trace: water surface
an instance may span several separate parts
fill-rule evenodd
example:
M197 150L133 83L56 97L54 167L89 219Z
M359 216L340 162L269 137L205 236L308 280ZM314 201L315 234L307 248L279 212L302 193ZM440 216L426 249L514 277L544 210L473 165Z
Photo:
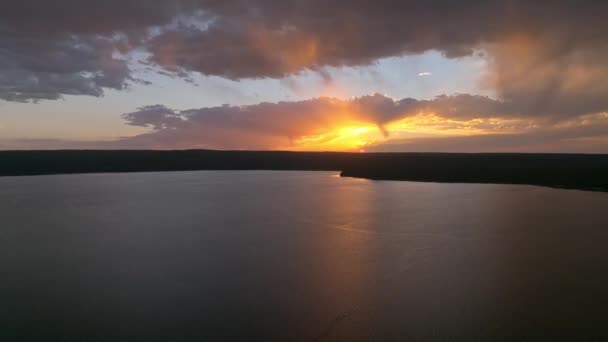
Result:
M332 172L229 172L225 171L74 175L0 178L0 340L159 341L228 340L360 341L432 340L473 338L509 340L526 337L608 337L608 194L527 186L385 182L341 178Z

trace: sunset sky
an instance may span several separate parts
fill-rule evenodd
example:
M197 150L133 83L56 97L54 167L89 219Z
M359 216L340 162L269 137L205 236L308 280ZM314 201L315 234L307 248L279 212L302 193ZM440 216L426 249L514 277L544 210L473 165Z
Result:
M0 149L210 149L387 151L504 152L569 152L608 153L608 1L440 0L413 1L405 0L307 0L80 0L20 0L0 3Z

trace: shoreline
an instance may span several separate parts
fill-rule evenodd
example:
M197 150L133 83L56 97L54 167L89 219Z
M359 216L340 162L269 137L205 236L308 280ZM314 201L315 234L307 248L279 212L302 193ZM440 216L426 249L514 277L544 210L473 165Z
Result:
M445 184L460 184L483 185L520 185L533 186L563 190L574 190L590 192L604 192L608 193L608 187L590 186L579 186L555 184L536 182L491 181L472 180L470 181L447 181L435 179L417 179L404 177L402 178L389 178L366 176L344 174L346 173L340 171L340 177L345 178L363 179L373 181L385 181L408 182L428 183Z
M504 184L520 184L589 191L608 192L608 155L574 154L528 154L494 153L471 154L457 153L367 153L321 152L251 151L186 150L179 151L90 150L59 150L55 151L0 151L0 176L22 176L103 173L224 170L329 171L340 172L340 176L373 180L382 180L447 183Z

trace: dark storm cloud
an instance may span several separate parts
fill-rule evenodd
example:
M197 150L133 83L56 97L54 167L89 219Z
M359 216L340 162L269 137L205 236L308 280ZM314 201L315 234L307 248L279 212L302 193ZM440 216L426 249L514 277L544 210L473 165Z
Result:
M134 78L125 59L120 57L120 53L128 53L145 34L147 28L168 23L179 13L178 3L173 1L117 0L98 1L88 0L22 0L18 1L1 1L0 6L0 99L21 102L60 98L64 95L81 95L102 96L105 89L124 89Z
M422 4L418 1L294 1L255 1L203 1L206 10L215 15L215 19L207 30L196 30L186 27L171 30L147 43L154 54L153 59L161 65L178 66L212 75L219 75L231 78L266 77L280 77L308 69L317 69L325 66L366 65L382 57L419 53L432 49L437 49L452 57L468 55L485 39L491 40L503 30L505 24L496 23L496 15L505 12L503 2L455 1L429 1Z
M154 1L144 0L107 0L103 1L93 0L21 0L17 1L1 1L0 6L0 22L2 26L14 28L20 32L30 32L41 35L69 32L77 34L105 34L121 31L140 30L144 28L167 23L180 12L183 1L163 0ZM185 6L184 11L189 9Z
M326 66L349 66L366 65L384 57L415 54L434 49L451 58L465 56L483 51L490 63L485 85L495 91L501 100L511 104L516 111L533 116L550 116L559 118L608 110L608 87L604 81L608 76L608 26L603 15L608 12L608 1L480 1L476 0L460 1L341 1L299 0L273 1L201 1L202 6L215 18L205 30L184 26L168 30L146 43L152 54L151 60L171 70L188 70L235 79L244 78L282 77L305 70L322 70Z
M236 78L278 76L289 74L308 68L317 68L322 66L365 65L383 57L419 53L433 49L441 51L448 57L471 55L481 44L499 42L513 34L526 33L533 35L553 33L552 39L564 39L567 45L574 45L588 40L603 42L599 35L608 31L601 15L608 7L605 3L596 1L482 1L476 0L454 1L441 0L419 1L397 1L393 0L367 1L282 0L278 1L253 0L249 1L200 1L200 6L215 18L208 30L194 30L190 27L178 27L149 42L152 49L161 53L165 47L177 55L176 64L208 74L223 75Z
M53 35L51 39L29 36L14 32L0 31L0 41L3 45L0 49L0 99L21 102L60 98L63 95L86 95L99 96L103 94L103 88L110 88L119 90L126 87L126 82L132 79L127 62L114 56L114 42L110 39L99 37L91 37L87 38L65 34Z
M322 71L325 66L352 66L367 65L385 57L415 54L437 49L450 59L483 51L490 65L483 83L494 91L509 113L559 119L608 110L608 26L605 19L608 8L607 1L581 0L526 1L522 0L425 0L337 0L333 1L309 0L104 0L21 0L0 3L0 99L14 101L54 99L67 94L102 96L104 89L123 89L134 77L123 57L136 50L150 52L149 61L179 76L194 72L234 79L249 78L281 77L307 70Z

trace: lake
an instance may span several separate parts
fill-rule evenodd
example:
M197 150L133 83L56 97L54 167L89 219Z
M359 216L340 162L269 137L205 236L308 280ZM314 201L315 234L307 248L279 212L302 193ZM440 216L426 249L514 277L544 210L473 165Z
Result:
M608 194L517 185L442 184L380 181L341 178L334 172L216 171L151 173L70 175L0 178L0 340L7 341L389 341L470 339L499 340L554 338L608 338Z

